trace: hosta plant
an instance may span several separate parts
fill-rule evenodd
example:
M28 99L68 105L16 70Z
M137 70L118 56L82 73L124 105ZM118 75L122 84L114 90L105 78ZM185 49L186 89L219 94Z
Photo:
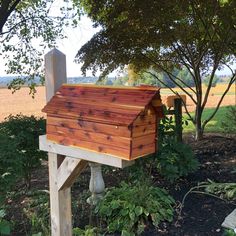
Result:
M122 236L129 235L138 235L142 233L149 222L151 222L154 226L158 226L160 222L165 221L172 221L173 215L173 209L174 199L170 196L168 194L166 190L156 187L150 186L149 184L137 182L136 184L132 185L122 183L120 187L113 188L109 189L102 200L101 200L96 208L96 211L101 218L107 223L108 232L112 233L116 232L120 232Z

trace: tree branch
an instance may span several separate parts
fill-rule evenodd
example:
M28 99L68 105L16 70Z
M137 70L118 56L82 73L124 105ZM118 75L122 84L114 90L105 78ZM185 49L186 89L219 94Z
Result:
M236 74L234 73L230 80L230 81L225 91L222 95L216 107L216 108L212 114L205 120L204 121L202 125L203 130L204 128L209 121L214 117L218 110L225 96L228 92L233 83L236 81Z
M158 76L153 73L149 71L145 71L145 73L147 73L151 75L155 78L162 84L169 89L176 95L181 99L185 109L185 111L188 116L191 122L192 121L194 124L194 121L187 108L187 104L185 102L179 94L179 93L175 91L169 86L161 80L158 78Z
M7 20L11 13L15 10L17 5L19 4L21 0L15 0L11 6L10 5L11 2L12 4L12 1L3 0L0 8L0 13L1 17L0 24L0 35L1 35L3 28ZM10 8L8 7L10 6Z
M146 55L142 53L142 57L143 56L154 64L162 70L169 75L170 80L177 86L185 93L186 93L195 104L197 104L196 100L193 97L185 88L175 81L172 77L178 78L181 81L178 77L175 76L170 72L163 67L158 64L150 58L146 56ZM188 89L189 87L192 91L192 88L188 86Z

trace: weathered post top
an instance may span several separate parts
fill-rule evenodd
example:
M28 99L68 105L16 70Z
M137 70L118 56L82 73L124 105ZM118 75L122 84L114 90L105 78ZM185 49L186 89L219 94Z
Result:
M66 71L66 57L63 53L56 49L54 49L50 51L45 55L45 77L46 97L46 101L48 102L53 96L59 88L64 82L65 84L67 80Z

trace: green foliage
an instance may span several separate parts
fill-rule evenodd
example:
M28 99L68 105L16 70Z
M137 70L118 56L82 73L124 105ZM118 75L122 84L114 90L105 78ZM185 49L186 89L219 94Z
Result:
M191 147L186 144L177 142L173 139L165 139L161 145L158 153L157 154L157 167L161 174L162 175L168 180L172 182L177 179L183 176L185 176L192 172L196 171L199 165L198 161L195 157Z
M7 193L15 184L17 179L20 175L19 170L20 162L21 164L20 159L16 157L12 154L12 150L16 150L16 144L13 142L11 142L11 138L5 135L4 133L0 132L0 193L1 191L0 198L0 206L4 203L5 197Z
M227 107L225 118L222 122L222 124L221 125L224 131L224 132L229 133L236 133L236 106L229 106L231 107Z
M107 222L108 231L112 233L117 232L121 232L122 236L129 235L138 235L142 233L145 229L145 225L149 220L154 224L152 225L158 226L161 221L172 221L173 215L173 209L174 199L170 196L169 196L165 190L157 187L153 187L146 183L139 182L134 185L130 185L122 183L120 187L112 188L108 190L104 197L99 203L95 211Z
M225 66L231 68L231 74L227 83L229 87L225 89L226 93L236 80L236 74L232 66L236 60L235 53L235 11L236 4L234 0L224 1L215 1L213 5L212 0L198 1L182 1L172 0L160 1L148 0L143 2L139 0L127 1L123 0L117 1L110 0L104 1L83 0L79 2L83 9L94 22L94 26L100 26L100 31L78 51L76 58L78 63L83 63L81 71L85 74L89 69L94 72L101 71L103 76L118 68L125 68L125 66L131 64L135 67L137 71L146 71L155 78L161 81L156 73L152 73L150 69L156 72L162 72L164 75L163 82L170 88L175 85L181 89L195 105L195 109L202 112L196 112L196 116L192 116L190 120L196 125L196 138L201 139L205 126L212 117L211 116L204 121L201 116L208 98L214 77L217 70ZM203 95L203 78L209 75L210 80L207 88L207 92ZM186 70L186 73L182 72L182 75L176 72L180 69ZM184 79L186 75L192 82L186 83ZM223 101L220 98L218 105ZM194 88L190 88L193 84ZM185 89L186 85L189 89Z
M8 221L4 219L5 215L6 215L4 210L0 208L0 235L10 235L11 231L10 225L9 221Z
M43 64L43 56L46 49L55 47L57 39L63 38L65 37L64 26L76 26L79 18L77 12L73 10L73 6L72 1L61 1L58 6L54 0L18 1L2 0L0 6L0 55L6 59L7 73L13 74L22 75L11 83L9 87L15 90L20 88L23 84L27 83L31 89L32 92L35 92L35 79L39 77L42 82L44 80L42 62Z
M13 180L18 177L23 176L23 177L28 188L30 188L31 182L31 176L33 169L38 168L41 164L41 160L46 158L46 153L39 150L38 146L39 144L39 135L45 134L45 120L42 118L37 118L33 116L27 117L29 116L19 115L14 116L10 115L5 121L0 124L0 130L2 138L0 141L2 145L0 145L0 156L1 168L0 166L1 174L1 180L7 185L8 182Z
M103 234L99 234L99 229L95 227L90 226L86 226L85 229L75 228L73 228L73 236L98 236Z
M41 233L41 235L45 236L49 236L50 234L49 222L50 218L49 216L50 212L49 203L49 193L46 191L38 191L36 192L28 193L28 196L27 196L29 200L26 207L24 208L24 212L31 225L31 233L37 235Z
M217 183L211 180L208 180L208 182L204 182L200 184L199 183L199 188L204 188L205 190L205 192L213 194L220 197L220 198L228 200L235 200L236 198L236 183Z
M215 87L219 81L219 77L216 75L214 76L212 80L210 79L210 75L206 76L203 80L203 82L205 85L207 87L210 81L211 81L212 85L212 87Z
M225 229L223 235L224 236L236 236L236 232L235 234L234 230L230 229Z
M199 164L197 159L196 159L192 150L190 146L186 144L182 143L176 141L175 132L175 127L174 122L172 116L164 116L160 123L158 127L158 143L159 149L156 155L157 166L158 170L161 174L163 176L168 180L172 182L177 179L188 174L197 170Z

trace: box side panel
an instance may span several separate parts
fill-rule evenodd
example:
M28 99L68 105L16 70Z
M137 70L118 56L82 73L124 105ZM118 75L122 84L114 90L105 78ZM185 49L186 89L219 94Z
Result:
M132 149L132 155L130 160L136 159L143 156L147 156L147 155L155 153L156 147L155 148L156 144L155 142L153 143L152 143L145 145L140 146Z
M89 141L80 140L73 138L63 136L55 134L47 134L47 139L51 141L55 142L62 145L69 146L73 146L82 148L101 153L113 155L122 159L128 160L130 159L129 156L130 152L128 148L126 149L121 147L117 145L116 147L114 146L110 146L98 143L88 142ZM97 161L95 160L94 160L95 162Z
M57 117L48 116L47 119L47 124L50 125L58 126L73 129L86 131L91 132L100 133L115 136L127 138L131 138L131 130L126 126L120 126L108 124L105 124L96 122L86 121L78 119L63 118Z
M151 112L146 112L146 113L142 118L141 116L136 119L133 125L132 136L131 159L135 159L139 157L154 153L156 152L157 132L157 118L154 112L154 115L151 109Z
M133 139L134 138L147 135L150 134L152 134L156 132L156 123L151 123L149 124L138 124L133 126L132 135Z
M130 139L131 132L128 127L124 127L109 125L106 124L80 121L55 117L48 117L47 122L47 138L50 140L63 145L70 146L76 146L87 149L97 152L109 154L119 157L123 159L130 159L130 149L131 137Z

